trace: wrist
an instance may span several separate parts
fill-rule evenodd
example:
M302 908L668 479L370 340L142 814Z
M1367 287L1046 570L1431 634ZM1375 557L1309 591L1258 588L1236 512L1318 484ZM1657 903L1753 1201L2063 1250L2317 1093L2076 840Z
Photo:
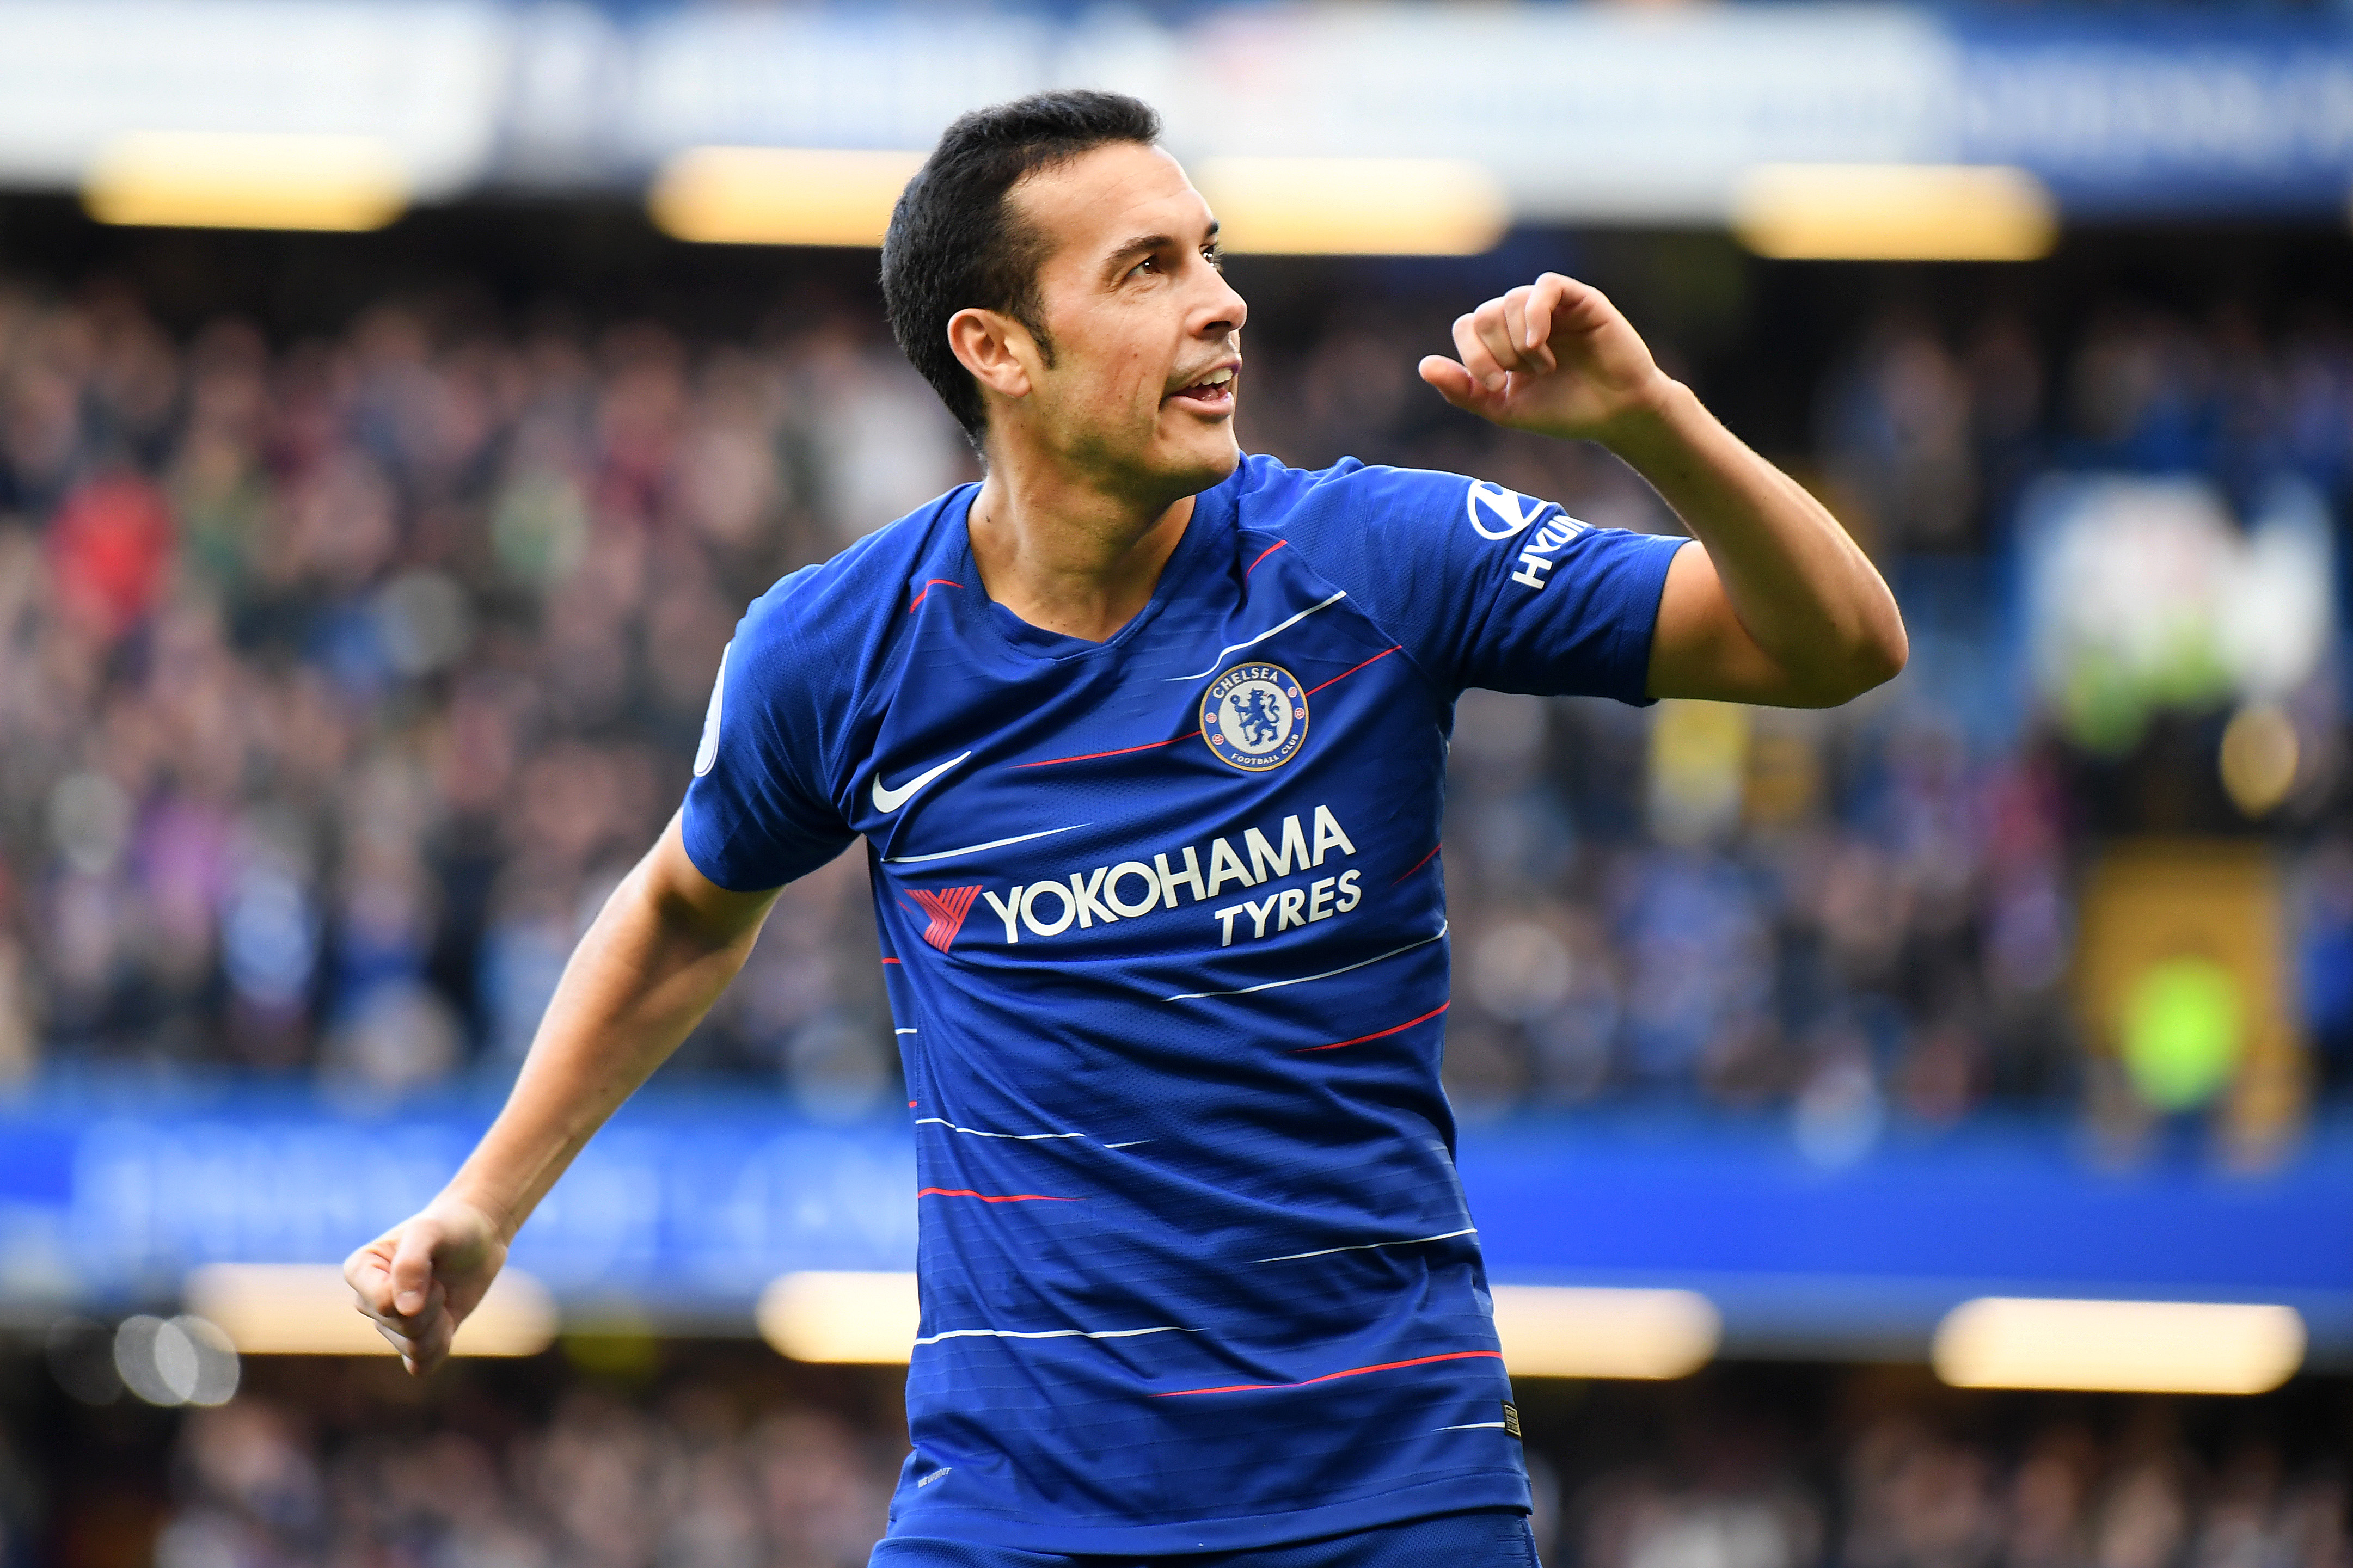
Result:
M1699 408L1697 400L1687 385L1656 369L1650 377L1610 418L1598 438L1615 454L1640 467L1641 457L1656 450L1662 442L1673 439L1685 418Z
M515 1206L454 1183L434 1199L431 1209L456 1212L480 1225L496 1245L501 1247L512 1246L522 1222Z

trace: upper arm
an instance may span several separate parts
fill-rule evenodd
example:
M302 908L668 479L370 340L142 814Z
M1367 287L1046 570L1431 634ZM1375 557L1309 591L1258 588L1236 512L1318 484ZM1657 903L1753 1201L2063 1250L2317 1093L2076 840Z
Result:
M782 889L739 891L722 887L704 875L688 853L683 838L683 809L672 816L640 867L645 894L664 926L692 937L698 943L714 951L745 942L755 935Z
M1678 551L1666 576L1651 645L1645 691L1651 698L1682 698L1790 707L1830 707L1849 700L1852 690L1816 689L1788 670L1758 644L1741 622L1707 550L1694 540Z

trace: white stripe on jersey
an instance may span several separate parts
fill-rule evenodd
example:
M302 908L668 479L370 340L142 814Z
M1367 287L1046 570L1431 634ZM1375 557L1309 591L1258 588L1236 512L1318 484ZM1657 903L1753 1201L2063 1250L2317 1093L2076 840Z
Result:
M1446 935L1448 927L1442 921L1440 930L1431 935L1376 956L1328 972L1289 979L1271 981L1232 990L1176 994L1162 999L1169 1002L1244 994L1334 977L1362 968L1439 940Z
M1026 1134L987 1131L963 1127L941 1118L918 1118L914 1125L938 1125L955 1132L974 1136L1020 1141L1074 1139L1084 1139L1090 1136L1082 1132L1047 1132Z
M886 864L912 864L941 860L1076 830L1091 824L1081 824L1030 833L944 851L923 855L883 858Z
M917 1338L913 1342L917 1347L934 1344L945 1340L967 1337L990 1337L1016 1340L1043 1340L1068 1337L1083 1337L1096 1340L1132 1337L1166 1332L1199 1332L1193 1329L1173 1326L1162 1326L1113 1331L1083 1331L1073 1329L1036 1331L1022 1331L994 1329L973 1329L953 1330Z
M1221 649L1208 668L1198 674L1165 678L1169 682L1198 679L1216 672L1228 655L1254 647L1313 615L1347 596L1345 590L1340 590L1320 603L1305 609L1241 644L1229 646Z
M1476 1227L1465 1227L1459 1230L1426 1237L1350 1245L1254 1260L1261 1263L1311 1258L1352 1250L1362 1250L1418 1245L1476 1234Z

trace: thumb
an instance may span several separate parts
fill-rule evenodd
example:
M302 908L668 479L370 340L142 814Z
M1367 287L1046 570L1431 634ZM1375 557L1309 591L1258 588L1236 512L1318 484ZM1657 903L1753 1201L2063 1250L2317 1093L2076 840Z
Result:
M389 1269L394 1293L394 1310L403 1317L413 1317L423 1310L428 1300L433 1278L434 1253L442 1238L439 1224L420 1217L404 1227Z

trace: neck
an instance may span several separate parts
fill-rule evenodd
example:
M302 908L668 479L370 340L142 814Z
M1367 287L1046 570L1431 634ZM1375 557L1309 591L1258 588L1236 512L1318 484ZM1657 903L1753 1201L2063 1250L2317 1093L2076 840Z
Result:
M1105 641L1142 610L1193 513L1193 495L1134 497L1083 484L1050 468L997 461L971 506L968 527L975 560L989 596L1027 623L1063 635L1097 642Z

